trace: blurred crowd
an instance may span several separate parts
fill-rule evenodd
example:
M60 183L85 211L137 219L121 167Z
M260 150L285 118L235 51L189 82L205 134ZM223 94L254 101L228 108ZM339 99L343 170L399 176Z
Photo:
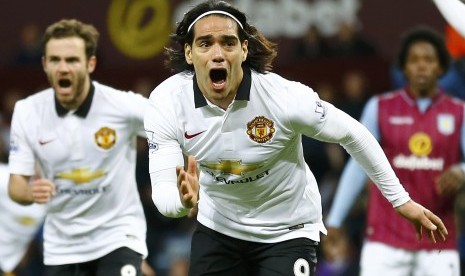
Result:
M139 190L148 224L147 243L149 250L148 262L153 266L158 276L182 276L187 274L191 234L196 220L191 218L173 219L162 216L156 209L151 198L151 184L148 172L147 143L141 138L138 142L138 156L136 174ZM287 61L291 63L297 60L333 60L358 57L377 57L379 53L375 45L361 35L359 26L351 22L342 23L336 35L332 37L324 37L315 26L310 26L305 36L295 41L290 50L294 59ZM321 276L358 275L358 260L363 237L366 203L366 196L360 196L344 226L345 235L332 244L322 244L320 261L318 269ZM356 69L344 72L338 83L317 80L310 84L323 100L327 100L357 119L370 96L386 91L374 91L366 72ZM339 177L348 157L344 150L338 145L324 143L307 138L303 138L305 158L320 185L324 216L331 204ZM444 31L450 52L454 59L453 65L441 80L441 84L453 95L465 99L465 41L448 25ZM10 61L17 66L41 66L40 27L33 24L27 24L19 34L17 52ZM9 134L9 125L15 102L36 91L25 91L11 86L7 91L0 91L1 146L0 153L2 163L7 161ZM17 271L18 276L35 275L40 276L42 269L41 231L39 231ZM463 190L457 201L456 212L461 235L460 246L462 267L465 267L465 194ZM132 81L132 90L148 97L151 91L158 84L149 78L141 77ZM402 75L393 65L389 79L393 89L403 85Z

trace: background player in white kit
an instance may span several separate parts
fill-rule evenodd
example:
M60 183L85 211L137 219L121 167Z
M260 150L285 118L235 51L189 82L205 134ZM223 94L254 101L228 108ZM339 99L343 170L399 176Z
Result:
M39 204L34 204L27 206L20 205L9 198L8 191L8 185L9 173L7 161L8 156L6 147L3 142L3 138L0 137L0 276L3 273L13 273L21 262L44 220L45 212L44 206Z
M150 172L152 181L153 200L159 211L165 215L175 217L186 215L198 204L198 225L192 239L190 263L190 275L313 275L320 232L326 232L322 219L321 201L316 182L304 160L301 139L302 134L324 141L339 143L358 160L399 213L414 223L418 232L425 231L434 242L436 233L444 240L447 231L440 219L428 210L412 201L399 182L376 140L361 124L330 104L319 99L317 94L307 86L287 80L271 72L271 63L276 55L275 45L269 41L254 27L247 22L245 14L223 1L207 1L199 4L186 13L172 37L178 46L169 49L169 65L177 74L160 84L150 95L150 106L144 119L149 145ZM183 155L189 157L184 163Z
M49 26L44 35L44 46L43 67L51 87L16 103L12 120L9 164L10 170L9 192L12 199L22 204L45 203L47 212L44 228L44 262L49 276L57 275L141 275L142 258L147 255L146 239L146 223L135 180L136 136L143 135L143 116L148 100L136 93L120 91L91 80L89 75L95 70L98 33L94 27L76 20L63 19ZM43 178L28 183L37 162Z

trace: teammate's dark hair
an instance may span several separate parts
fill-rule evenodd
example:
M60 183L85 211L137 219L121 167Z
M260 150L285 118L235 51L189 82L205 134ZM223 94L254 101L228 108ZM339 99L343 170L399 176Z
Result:
M449 66L450 62L450 56L446 47L443 37L438 33L429 27L425 26L419 26L405 33L403 37L401 42L397 60L397 66L403 70L405 66L408 52L413 44L419 42L426 42L431 44L435 49L438 56L439 62L444 72L446 71Z
M244 40L248 40L248 53L247 58L243 64L259 72L264 73L272 70L272 62L277 54L277 48L276 44L270 41L253 26L248 23L245 14L226 2L214 0L210 0L197 5L185 14L182 20L178 25L174 33L171 34L171 38L175 45L165 48L167 56L165 65L174 72L190 71L194 71L193 65L187 63L185 59L184 46L186 43L192 46L194 35L194 30L193 26L188 32L188 27L199 16L206 12L215 10L224 11L234 16L242 24L243 29L238 26L239 34L238 33L241 44ZM218 16L228 16L221 14L214 14Z

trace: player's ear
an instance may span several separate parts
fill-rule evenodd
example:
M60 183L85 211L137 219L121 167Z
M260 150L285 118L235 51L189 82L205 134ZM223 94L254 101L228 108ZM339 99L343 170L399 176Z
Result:
M243 57L242 59L243 63L247 58L248 52L248 40L244 40L242 44Z
M191 44L190 46L187 42L184 46L185 57L186 61L189 65L192 65L193 61L192 63L192 49Z
M91 56L88 61L87 67L88 73L92 73L95 70L96 66L97 60L96 56Z

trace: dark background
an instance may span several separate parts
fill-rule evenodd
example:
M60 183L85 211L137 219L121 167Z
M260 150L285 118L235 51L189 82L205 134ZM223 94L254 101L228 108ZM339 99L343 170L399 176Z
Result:
M47 84L40 65L20 66L14 63L14 56L18 50L19 36L22 27L29 23L37 24L42 32L47 25L62 18L76 18L95 25L101 33L98 58L99 62L94 77L102 82L125 89L131 89L137 79L145 77L150 78L155 86L170 73L162 67L163 54L159 54L145 59L137 59L129 57L121 52L111 40L107 21L111 4L122 3L128 7L144 1L128 0L69 1L57 0L36 1L26 0L17 0L13 1L0 1L0 93L12 88L17 88L31 93ZM358 1L360 6L357 15L362 36L374 44L379 54L376 58L366 59L351 59L324 61L307 61L303 59L296 61L290 58L292 54L292 45L296 38L282 35L270 38L279 43L279 56L275 63L275 71L293 79L312 85L321 80L327 80L338 84L341 74L348 69L360 68L369 75L372 90L376 92L389 88L388 68L391 60L395 54L400 36L406 30L419 24L426 24L441 32L444 27L444 20L430 0L388 1L382 0ZM155 3L153 7L169 7L159 11L148 11L146 19L168 14L174 26L173 13L177 6L188 1L151 0ZM283 1L251 1L251 3L272 2L276 5ZM281 11L277 8L272 16L279 18ZM342 3L346 0L335 0L336 3ZM310 4L318 1L305 0ZM258 29L263 27L257 24Z

